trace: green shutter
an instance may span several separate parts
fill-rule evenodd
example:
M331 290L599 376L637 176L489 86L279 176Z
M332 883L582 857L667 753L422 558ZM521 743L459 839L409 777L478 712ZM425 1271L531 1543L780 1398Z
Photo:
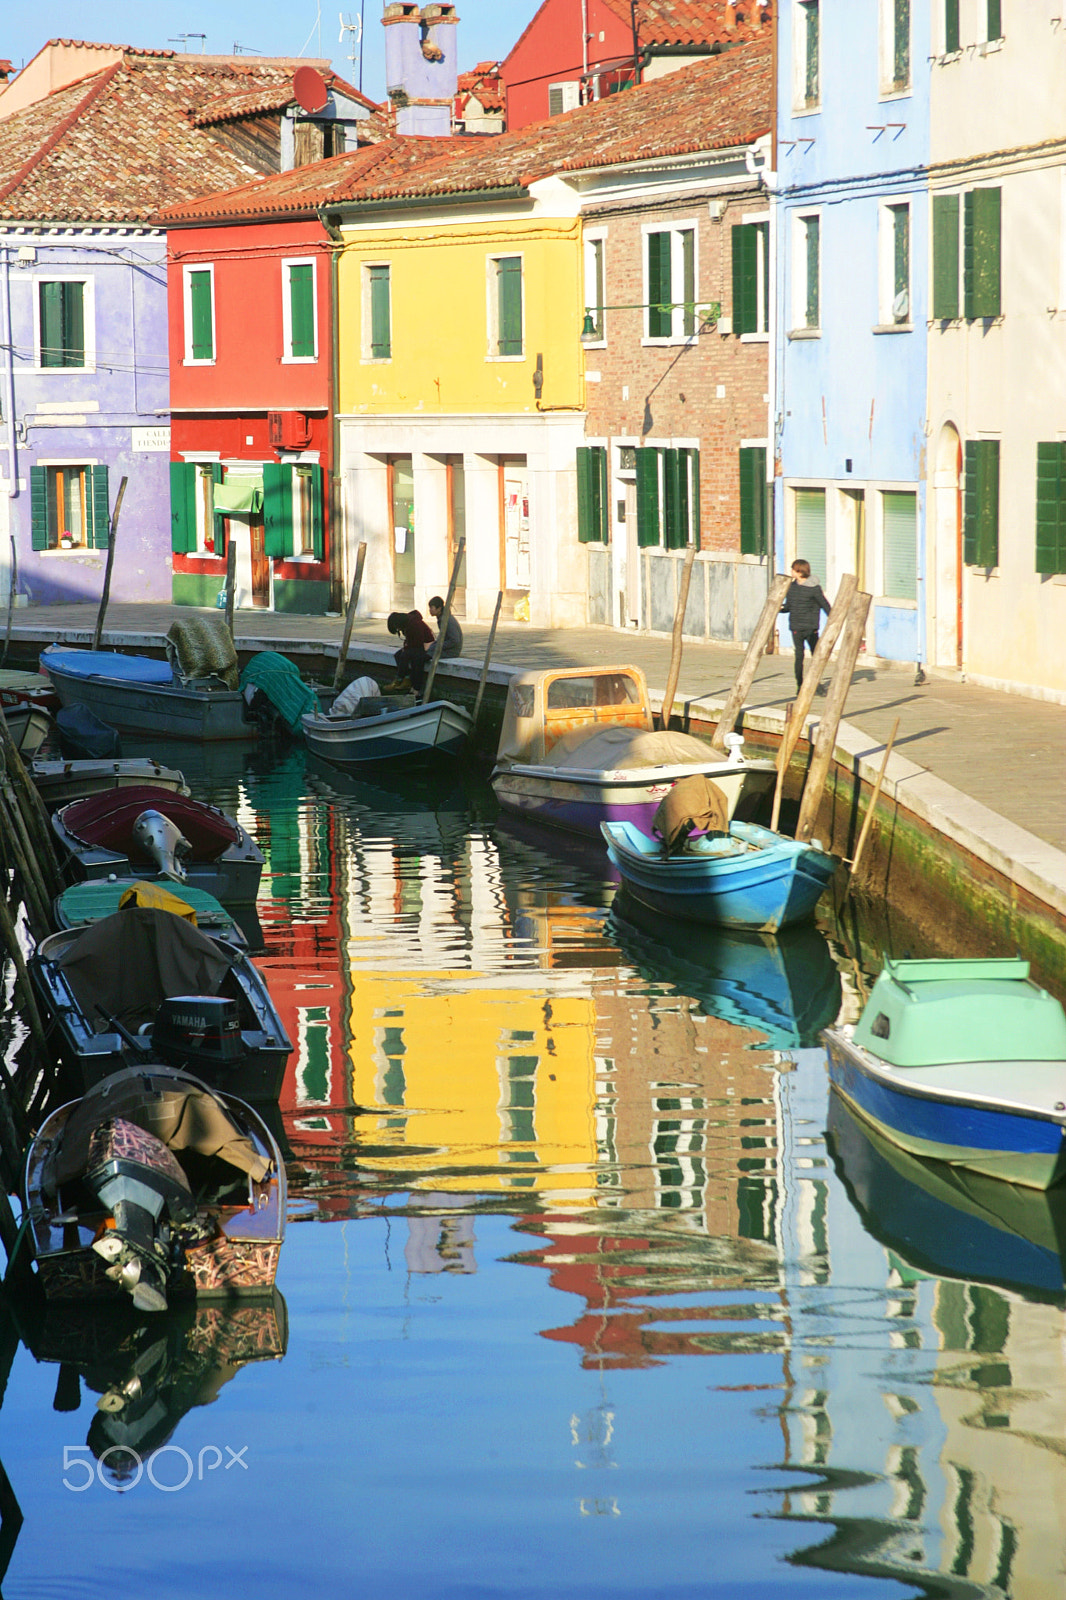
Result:
M315 465L311 467L312 521L312 547L314 556L317 561L323 561L325 557L324 520L325 472L321 466Z
M894 0L893 78L893 86L898 89L906 87L910 80L910 0Z
M636 449L637 531L639 547L656 546L660 544L659 511L659 450L652 447Z
M944 0L945 10L945 53L950 54L959 53L960 46L959 0Z
M987 40L999 40L1003 35L1001 15L1001 0L987 0Z
M497 260L498 320L498 355L521 355L523 351L522 330L522 262L520 257L508 257Z
M39 286L40 359L42 368L59 367L63 365L63 284L58 282L42 282Z
M796 490L795 495L795 557L806 559L810 564L813 577L820 583L824 584L826 576L826 496L824 490Z
M910 321L910 205L892 207L894 259L892 320ZM905 303L907 311L897 317L897 307L902 308Z
M819 93L819 17L818 0L808 0L804 6L805 38L805 104L810 105L817 104Z
M291 557L293 553L292 485L293 469L290 463L268 463L263 465L264 497L264 553L269 557L280 559Z
M700 483L700 457L698 448L692 448L687 452L691 467L691 529L692 541L698 550L701 546Z
M1037 443L1036 519L1036 571L1044 576L1066 573L1066 441Z
M883 592L886 598L913 600L917 599L917 495L912 492L885 492L883 496L883 547L884 561Z
M62 283L63 327L63 365L70 367L83 367L85 363L84 334L84 285L80 282Z
M31 548L36 551L49 549L49 541L46 468L33 465L30 470L31 504Z
M197 547L195 498L197 467L192 463L170 461L170 492L173 551L180 553L195 551Z
M965 194L964 217L964 312L968 319L1000 316L1000 274L1001 192L999 188L973 189Z
M964 564L989 568L998 565L999 477L999 462L1000 448L998 440L967 440L964 449Z
M314 266L308 262L289 265L290 325L290 356L294 358L309 358L315 355L314 298Z
M959 196L955 194L933 195L933 319L953 320L959 317Z
M90 481L87 487L86 501L89 512L89 526L86 531L86 544L99 548L107 548L110 541L110 512L108 482L108 469L106 465L98 465L88 468Z
M209 520L209 531L213 534L214 542L214 555L219 556L225 556L227 545L226 527L224 519L214 517L214 497L212 493L212 514ZM217 462L209 463L213 485L221 484L223 480L223 474L221 464Z
M758 327L758 266L757 262L761 230L755 224L739 224L732 227L732 286L733 332L738 335L760 331Z
M197 270L189 272L189 299L191 323L191 352L193 360L210 360L214 359L212 303L212 273L208 270Z
M814 216L805 219L806 239L806 278L805 323L807 327L816 328L820 326L820 217Z
M690 228L681 232L683 298L682 319L682 330L685 337L694 337L696 330L695 246L695 232Z
M765 556L767 547L766 486L766 447L742 447L739 452L740 504L740 549L743 554Z
M595 447L578 447L576 453L578 501L578 535L580 543L609 542L609 530L607 490L607 452L603 446Z
M648 338L668 338L672 335L671 237L670 232L651 232L647 236Z
M683 549L688 541L688 486L683 452L673 448L663 450L664 474L664 541L666 549Z
M386 263L368 267L370 306L370 354L373 359L391 359L391 269Z

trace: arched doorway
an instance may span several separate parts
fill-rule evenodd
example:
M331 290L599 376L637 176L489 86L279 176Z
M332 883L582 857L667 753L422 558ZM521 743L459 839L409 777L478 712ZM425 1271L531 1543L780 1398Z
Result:
M959 432L952 423L944 423L937 444L934 480L935 504L935 611L934 623L935 660L938 665L963 668L963 453Z

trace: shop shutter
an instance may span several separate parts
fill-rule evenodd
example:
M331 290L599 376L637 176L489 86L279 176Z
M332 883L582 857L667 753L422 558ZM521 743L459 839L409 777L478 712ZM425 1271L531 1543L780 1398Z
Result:
M110 513L108 479L108 468L105 464L88 468L89 482L87 486L86 501L90 516L90 524L86 532L86 544L98 548L107 548L110 541Z
M1000 316L1001 303L1000 262L1001 238L1001 190L997 188L973 189L965 194L964 215L964 310L966 318L971 319Z
M315 355L314 296L313 266L310 262L289 265L290 321L290 355L294 358L309 358Z
M964 564L989 568L998 565L999 477L1000 444L998 440L967 440L964 449Z
M917 495L912 492L885 492L882 497L883 513L883 591L885 598L915 600L917 596Z
M795 556L809 561L813 578L824 585L826 577L826 498L824 489L805 489L795 491Z
M739 452L740 506L740 549L743 554L765 556L767 547L766 488L766 447L742 447ZM806 555L805 548L801 550L799 543L799 501L797 496L797 552ZM823 500L822 547L824 552L824 504Z
M31 508L31 547L36 551L49 549L47 486L46 468L33 465L30 470Z
M668 338L672 335L671 236L668 231L648 233L647 238L648 338Z
M293 469L290 463L266 463L263 467L264 495L264 554L275 559L285 559L293 555L293 532L292 491Z
M732 228L732 285L733 333L738 334L758 332L757 274L758 270L759 229L754 224L738 224Z
M643 547L657 546L661 543L659 521L659 450L653 447L646 447L635 450L636 472L637 526L638 546Z
M1036 571L1044 576L1066 573L1066 441L1037 443L1036 522Z
M959 315L959 195L933 195L933 303L932 312L934 319L955 320Z

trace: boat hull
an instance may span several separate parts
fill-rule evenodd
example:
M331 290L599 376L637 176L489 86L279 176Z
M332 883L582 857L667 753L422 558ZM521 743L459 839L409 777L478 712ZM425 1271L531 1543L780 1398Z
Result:
M1044 1191L1066 1176L1065 1113L958 1091L939 1091L913 1077L913 1069L894 1069L855 1044L838 1028L823 1033L831 1085L858 1115L910 1154ZM1041 1063L1058 1075L1061 1091L1062 1063ZM1010 1083L1010 1064L1004 1065L1003 1082Z
M119 788L149 786L173 793L188 794L183 774L176 769L163 766L149 759L123 758L112 760L50 760L38 757L33 760L31 775L45 806L51 810L89 795Z
M302 720L305 739L310 752L344 770L357 771L370 767L393 765L416 767L443 757L457 757L465 747L472 730L471 718L464 709L450 702L438 701L361 718L335 718L307 715Z
M34 757L44 744L52 730L53 722L50 714L36 705L24 702L2 708L12 741L24 760Z
M227 689L196 689L176 683L145 683L104 674L85 676L70 670L46 649L39 658L42 669L49 675L63 706L87 705L101 720L122 732L158 739L182 739L198 742L229 741L252 741L258 736L255 723L248 720L246 703L241 692Z
M835 859L823 851L745 824L732 824L732 836L765 840L765 846L737 856L709 857L681 855L665 858L657 852L641 853L630 830L606 825L603 830L611 863L617 867L630 896L656 913L708 925L775 933L811 916L836 867Z
M648 834L660 802L679 778L701 773L724 792L731 818L741 799L751 804L771 789L775 774L771 763L711 763L699 767L625 769L613 772L584 771L548 766L518 765L496 769L490 782L502 808L530 821L597 838L603 823L629 822Z

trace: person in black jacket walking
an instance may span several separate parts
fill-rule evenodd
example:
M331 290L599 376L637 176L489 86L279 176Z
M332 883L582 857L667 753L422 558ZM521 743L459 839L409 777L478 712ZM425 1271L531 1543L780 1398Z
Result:
M787 592L781 611L789 614L789 623L795 650L795 673L797 692L802 688L805 646L813 654L819 635L820 612L829 613L831 608L819 583L811 577L810 562L798 557L792 564L793 580Z

